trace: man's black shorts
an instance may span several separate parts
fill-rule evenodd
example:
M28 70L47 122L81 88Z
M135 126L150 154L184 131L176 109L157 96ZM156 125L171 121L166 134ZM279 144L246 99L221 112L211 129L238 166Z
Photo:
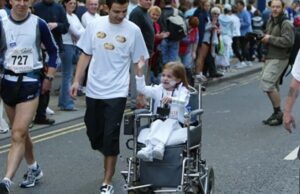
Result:
M127 98L102 99L95 99L86 97L86 111L84 120L87 128L87 134L91 143L92 148L101 152L106 156L115 156L119 154L119 143L120 129L124 111L126 103Z
M40 95L40 91L41 85L40 81L26 82L22 82L18 91L14 90L16 86L16 82L11 81L4 79L2 79L1 88L1 96L5 104L9 105L10 106L14 106L20 103L32 100L38 96Z

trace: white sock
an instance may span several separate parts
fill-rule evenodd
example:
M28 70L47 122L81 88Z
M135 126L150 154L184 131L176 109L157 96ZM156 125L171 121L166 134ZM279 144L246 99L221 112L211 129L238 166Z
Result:
M36 170L37 168L37 163L36 160L33 164L29 165L28 166L29 170L30 169Z
M10 187L12 183L12 182L9 178L5 177L4 176L3 181L5 181L5 183L8 183L8 187Z

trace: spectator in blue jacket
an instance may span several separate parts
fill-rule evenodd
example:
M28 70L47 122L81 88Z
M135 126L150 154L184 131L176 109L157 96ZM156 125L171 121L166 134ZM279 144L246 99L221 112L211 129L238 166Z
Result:
M250 66L253 64L251 63L252 57L247 47L248 47L248 42L246 36L247 33L252 32L251 17L250 13L245 9L245 5L244 1L240 0L238 0L236 4L237 6L238 12L238 16L240 20L241 27L240 28L241 35L240 40L240 47L242 54L241 62L247 61L246 62L246 64Z
M271 7L271 0L268 0L267 5L263 12L262 11L262 16L264 24L264 29L265 29L267 21L268 21L271 15L272 9L271 11L270 5Z

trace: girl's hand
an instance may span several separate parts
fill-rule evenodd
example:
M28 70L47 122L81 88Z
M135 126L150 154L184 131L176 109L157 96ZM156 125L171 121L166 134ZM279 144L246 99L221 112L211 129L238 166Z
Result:
M168 96L163 97L161 100L161 102L164 106L166 104L170 104L172 101L172 97Z
M136 66L137 66L136 70L136 74L140 77L142 77L144 75L144 71L145 61L144 56L141 56L139 61Z

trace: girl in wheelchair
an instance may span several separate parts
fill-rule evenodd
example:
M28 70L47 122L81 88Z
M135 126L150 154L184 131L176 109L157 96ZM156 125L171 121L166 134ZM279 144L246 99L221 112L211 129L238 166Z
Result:
M182 130L184 119L184 114L189 101L190 94L188 88L188 83L184 66L179 62L168 62L163 68L161 80L161 84L152 86L146 86L145 81L143 68L145 63L143 57L142 57L136 68L136 80L137 90L144 95L153 99L154 100L153 113L161 115L160 119L155 120L149 127L151 128L142 130L138 137L138 141L145 144L144 148L137 152L137 157L145 161L153 161L153 158L160 160L162 160L164 155L165 145L169 145L177 139L187 139L181 134L186 134L185 130Z

